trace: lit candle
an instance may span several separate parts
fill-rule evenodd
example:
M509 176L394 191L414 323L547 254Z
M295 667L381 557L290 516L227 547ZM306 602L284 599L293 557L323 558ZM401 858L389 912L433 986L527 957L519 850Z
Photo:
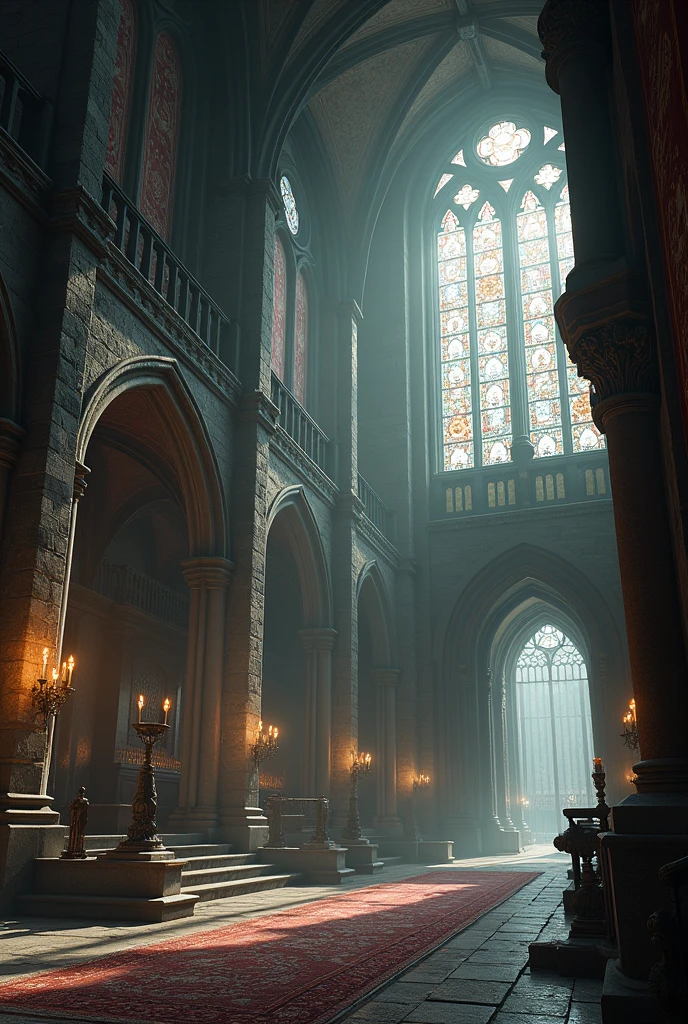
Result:
M47 666L48 657L49 653L49 648L45 647L43 650L43 655L42 674L41 672L42 678L46 678Z
M72 676L75 664L75 658L71 654L67 662L68 674L68 680L67 685L71 688Z
M259 735L261 732L262 734L263 728L263 724L261 719L258 724Z
M67 685L67 663L63 661L62 665L61 680L64 685Z
M596 756L593 760L593 769L595 773L601 773L603 770L603 763L602 758Z
M167 725L168 723L168 715L171 705L170 698L165 698L162 706L164 713L164 724Z
M278 728L276 727L274 727L273 736L276 741L278 734Z
M142 712L145 702L143 694L140 694L137 702L138 710L138 723L141 723L142 717Z
M53 685L57 682L59 674L57 667L52 668L52 679Z

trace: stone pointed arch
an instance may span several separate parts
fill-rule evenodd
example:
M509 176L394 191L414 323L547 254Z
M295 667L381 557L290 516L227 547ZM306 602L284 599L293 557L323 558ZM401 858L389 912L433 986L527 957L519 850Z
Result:
M0 418L19 424L21 412L22 372L19 346L10 297L2 275L0 275Z
M189 531L190 557L209 555L227 557L229 549L228 522L225 498L218 465L208 433L197 405L175 359L155 356L142 356L128 359L116 365L95 382L86 394L77 439L76 459L83 464L90 439L100 418L111 403L125 392L138 389L146 391L158 416L182 490Z
M305 628L330 626L332 617L332 599L330 578L322 540L315 516L301 485L295 485L282 489L272 502L267 515L266 546L273 525L278 516L284 524L291 546L298 573L303 605L303 620Z
M364 610L370 622L373 647L374 668L394 668L397 663L397 647L392 606L382 574L376 561L372 560L366 563L360 572L357 583L356 598L359 611Z

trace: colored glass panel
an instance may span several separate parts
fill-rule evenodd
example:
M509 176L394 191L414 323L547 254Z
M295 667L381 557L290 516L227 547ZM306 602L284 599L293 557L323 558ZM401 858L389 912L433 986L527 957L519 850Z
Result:
M295 302L296 310L294 344L293 392L299 402L305 405L306 385L307 352L308 330L308 295L306 283L303 273L299 273L297 278Z
M290 232L294 235L298 234L300 220L298 211L291 184L288 178L283 175L280 180L280 190L287 222Z
M521 208L522 212L517 215L517 233L519 241L519 262L525 342L529 426L536 457L544 457L563 453L563 439L557 357L552 309L552 290L549 240L546 214L536 196L530 190L524 197Z
M490 128L487 134L479 140L476 148L478 156L483 162L491 166L505 166L517 160L530 143L531 135L526 128L517 128L514 122L498 122Z
M496 217L494 208L487 201L483 206L473 230L474 272L474 297L478 332L477 338L480 421L482 448L482 464L489 465L508 461L511 438L511 419L504 274L501 222Z
M131 93L136 50L137 34L135 11L132 0L121 0L121 8L116 55L115 60L109 130L105 164L106 171L121 185L123 176L127 130L129 118Z
M446 211L438 238L439 300L441 335L442 420L443 424L444 467L447 471L474 467L471 372L465 231L451 211Z
M561 169L549 164L543 165L534 177L535 182L548 190L558 181L562 173Z
M286 332L286 259L283 244L278 234L275 239L273 303L273 323L271 343L271 367L280 380L284 380L285 366Z
M461 150L452 158L451 163L453 164L462 166L466 166L463 150Z
M165 32L160 32L155 43L144 145L140 204L142 213L162 237L168 241L171 224L182 93L182 70L177 48L171 36Z
M457 205L461 205L464 209L468 210L471 205L476 201L480 194L479 190L475 189L468 183L463 185L454 197L454 201Z
M453 177L453 175L448 173L443 173L440 178L434 193L435 198L439 192Z

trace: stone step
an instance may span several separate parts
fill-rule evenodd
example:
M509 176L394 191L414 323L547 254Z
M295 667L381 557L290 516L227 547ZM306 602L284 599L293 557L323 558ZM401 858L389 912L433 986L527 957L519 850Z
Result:
M85 836L84 845L87 852L98 851L113 849L121 842L127 838L125 834L111 835L94 834ZM161 834L161 838L167 847L180 846L188 847L190 845L205 843L206 839L204 834L175 834ZM66 838L69 833L66 828Z
M230 867L237 865L252 864L256 862L256 856L254 853L232 854L224 854L184 857L187 863L184 871L196 870L226 866Z
M274 870L274 866L255 863L244 864L228 864L210 868L189 870L185 867L182 873L182 887L196 891L195 886L259 876L269 874L271 869Z
M187 859L191 858L208 856L229 855L232 851L232 847L228 844L212 844L204 843L183 845L175 844L168 845L166 842L166 847L179 858Z
M389 867L395 866L402 863L402 858L399 856L379 856L379 860L382 861L386 868Z
M181 888L183 894L195 895L202 901L216 900L283 887L288 884L295 884L301 876L293 874L274 874L227 881L221 881Z
M96 919L118 921L161 922L191 916L199 894L182 892L180 894L151 898L110 897L101 895L49 894L32 894L19 897L19 905L22 912L33 916L46 917Z

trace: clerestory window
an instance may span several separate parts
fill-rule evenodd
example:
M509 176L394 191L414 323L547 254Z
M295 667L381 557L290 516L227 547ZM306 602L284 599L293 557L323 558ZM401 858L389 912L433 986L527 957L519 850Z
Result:
M457 152L444 169L436 185L433 208L437 230L437 296L441 429L441 468L446 471L463 470L509 462L514 437L529 437L536 458L581 453L604 447L604 440L592 421L588 381L579 378L558 334L552 308L574 263L563 143L557 128L523 121L498 121Z

